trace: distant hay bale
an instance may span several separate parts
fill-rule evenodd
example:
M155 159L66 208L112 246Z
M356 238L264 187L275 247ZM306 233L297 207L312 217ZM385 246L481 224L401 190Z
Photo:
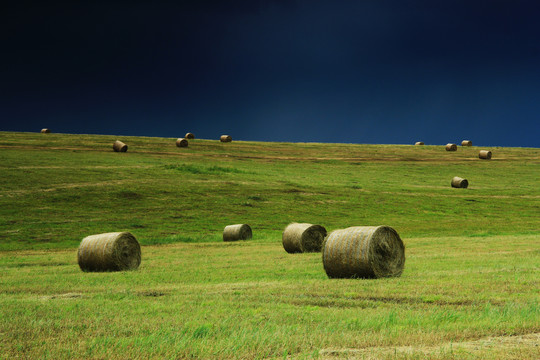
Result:
M116 152L125 152L128 150L128 146L124 143L120 141L116 140L113 145L113 150Z
M457 151L457 146L456 144L448 143L446 146L446 151Z
M176 141L176 146L179 147L188 147L188 141L184 138L178 138Z
M282 241L284 249L289 253L318 252L321 250L322 244L327 234L326 230L323 226L306 223L291 223L284 229L282 236Z
M41 133L50 133L50 129L46 128L42 128L44 129L41 129Z
M415 145L424 145L424 142L418 141L420 142L416 142Z
M479 158L482 159L488 159L488 160L492 158L492 152L487 150L480 150L479 154Z
M234 225L229 225L224 228L223 235L223 240L226 241L247 240L252 238L252 230L250 226L246 224L236 224Z
M463 146L472 146L472 141L468 140L463 140L461 144Z
M188 132L187 134L186 132L185 139L195 139L195 137L193 133Z
M113 232L88 236L83 239L78 249L78 263L81 269L86 272L118 271L133 270L137 269L141 262L141 249L139 243L131 233L127 232Z
M456 176L456 177L453 178L451 182L451 186L455 188L467 188L468 186L468 182L467 180Z
M334 231L329 234L323 245L322 255L324 268L329 278L369 278L396 277L402 274L405 262L405 247L397 232L393 228L386 226L359 226Z
M222 142L230 142L232 141L232 137L228 135L221 135L220 140Z

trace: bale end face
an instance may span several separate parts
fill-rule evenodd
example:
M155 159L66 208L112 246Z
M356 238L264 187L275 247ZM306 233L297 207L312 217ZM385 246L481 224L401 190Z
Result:
M455 188L467 188L468 186L468 181L465 179L458 177L454 177L451 182L451 186Z
M124 143L118 140L114 142L113 146L113 150L116 152L127 152L128 148L128 146Z
M457 151L457 146L456 144L448 143L445 148L446 148L446 151Z
M362 226L333 231L326 239L323 246L323 266L329 278L369 278L396 277L402 274L405 262L405 247L397 232L393 228L386 226Z
M415 145L424 145L424 142L423 142L419 141L421 142L416 142Z
M479 158L482 159L488 159L488 160L492 158L492 152L487 150L481 150L479 153Z
M282 243L285 250L289 253L316 252L320 252L325 236L326 238L327 231L323 226L306 223L291 223L284 229L282 237Z
M250 226L246 224L237 224L233 225L229 225L224 228L223 235L223 241L227 242L228 241L247 240L252 238L252 230Z
M232 137L228 135L223 135L220 137L220 141L223 142L230 142L232 141Z
M472 146L472 141L468 140L463 140L461 144L463 146Z
M190 132L186 133L185 138L186 139L195 139L195 137L193 133L188 133Z
M188 141L184 138L178 138L176 141L176 146L179 147L188 147Z

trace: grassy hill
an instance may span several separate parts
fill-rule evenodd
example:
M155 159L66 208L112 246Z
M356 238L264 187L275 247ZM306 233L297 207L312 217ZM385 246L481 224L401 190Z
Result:
M223 144L215 140L191 140L188 148L176 148L174 138L161 138L0 132L0 286L0 352L10 358L258 358L291 356L297 358L418 358L459 358L481 356L489 358L536 358L540 327L538 268L540 249L540 148L491 148L493 160L478 160L479 147L458 147L458 152L446 152L443 146L429 146L235 142ZM371 280L329 280L323 271L320 254L288 255L281 246L281 231L291 221L321 224L330 230L359 225L389 225L396 229L405 242L407 261L402 278ZM94 274L82 273L77 267L75 250L83 236L111 231L131 231L143 245L143 262L136 272ZM225 224L248 223L253 229L253 241L223 244L221 236ZM450 188L452 176L464 177L470 182L467 189ZM118 138L129 145L128 153L113 153L111 144Z

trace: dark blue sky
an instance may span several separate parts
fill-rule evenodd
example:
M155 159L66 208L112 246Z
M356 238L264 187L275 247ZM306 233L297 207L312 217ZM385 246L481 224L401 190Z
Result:
M373 0L359 1L300 0L206 1L96 1L83 4L50 1L45 6L22 1L0 9L0 36L2 47L0 62L0 130L37 131L46 126L54 132L178 137L190 131L200 138L216 138L224 132L239 140L375 143L409 143L443 144L469 139L476 145L540 147L540 1L508 0L470 1L432 1Z

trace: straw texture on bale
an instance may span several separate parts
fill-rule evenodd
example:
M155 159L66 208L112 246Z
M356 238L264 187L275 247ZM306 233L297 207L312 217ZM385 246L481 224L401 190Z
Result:
M176 141L176 146L179 147L188 147L188 140L187 140L184 138L178 138Z
M139 243L131 233L127 232L113 232L88 236L83 239L78 249L78 263L82 271L91 272L118 271L130 270L134 270L138 268L141 262L141 249Z
M223 235L223 240L228 241L247 240L252 238L252 230L250 226L246 224L236 224L234 225L229 225L224 228Z
M463 140L461 144L463 146L472 146L472 141L468 140Z
M448 143L446 146L446 151L457 151L457 146L456 144Z
M228 135L221 135L220 140L222 142L230 142L232 141L232 137Z
M416 142L415 145L424 145L424 142L423 142L419 141L421 142Z
M195 137L193 133L188 133L190 132L186 133L185 138L188 139L195 139Z
M41 133L50 133L50 129L46 128L43 128L41 131Z
M465 179L458 177L454 177L451 182L451 186L455 188L467 188L468 186L468 181Z
M289 253L316 252L321 251L322 244L327 234L326 230L323 226L306 223L291 223L284 229L282 237L283 248Z
M369 278L396 277L402 274L405 262L405 247L397 232L393 228L386 226L359 226L334 231L329 234L323 245L322 255L324 268L329 278Z
M485 150L480 150L479 154L479 158L482 159L488 159L488 160L492 158L492 154L491 151Z
M116 140L113 145L113 150L116 152L126 152L128 148L128 146L124 143L120 141Z

